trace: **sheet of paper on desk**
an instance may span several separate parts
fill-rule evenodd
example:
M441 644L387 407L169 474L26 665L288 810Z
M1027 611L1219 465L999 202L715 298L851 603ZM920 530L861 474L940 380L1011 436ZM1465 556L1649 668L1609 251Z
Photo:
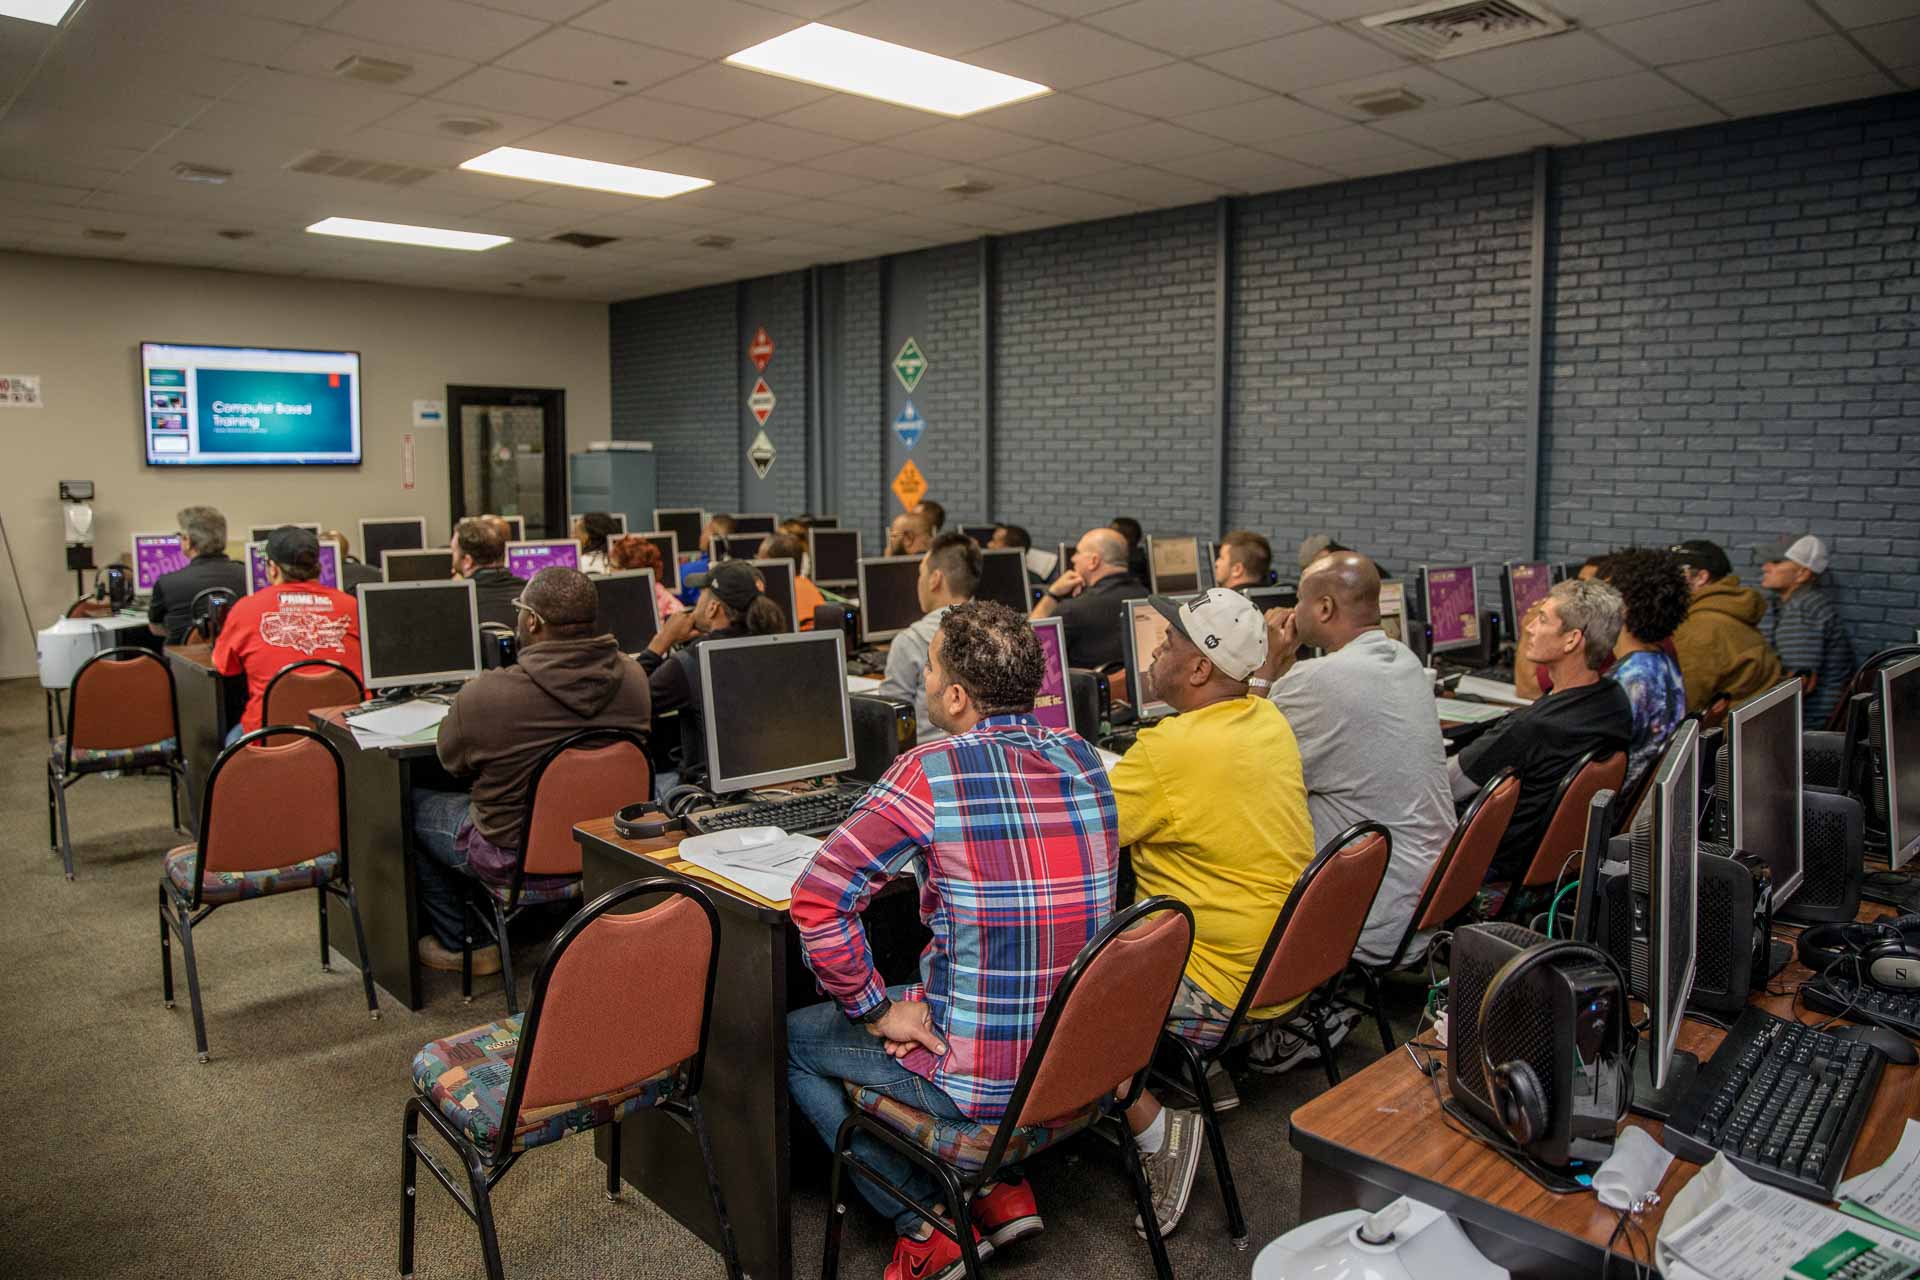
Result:
M1096 752L1105 770L1110 773L1113 768L1120 762L1121 756L1104 748L1095 747Z
M1461 694L1470 694L1491 703L1515 707L1531 706L1532 700L1516 694L1510 682L1504 683L1473 676L1463 676L1457 684L1456 691Z
M1667 1276L1697 1273L1718 1280L1911 1280L1920 1276L1920 1244L1895 1233L1845 1216L1821 1204L1750 1180L1720 1154L1683 1188L1664 1217L1656 1244L1656 1261Z
M1843 1182L1837 1188L1843 1211L1880 1226L1897 1230L1920 1239L1920 1121L1908 1120L1900 1142L1894 1153L1882 1165Z
M869 694L877 692L883 682L880 678L850 675L846 676L846 686L849 693L862 693Z
M1436 710L1441 721L1460 723L1480 723L1495 720L1507 714L1510 708L1459 699L1435 698Z
M775 837L742 846L738 838L743 832L723 832L686 839L676 850L684 861L719 875L773 902L791 899L794 884L804 872L822 841L808 836L781 832Z
M411 700L393 705L364 711L350 716L350 723L357 733L362 730L382 737L406 739L428 728L436 728L450 710L449 703Z

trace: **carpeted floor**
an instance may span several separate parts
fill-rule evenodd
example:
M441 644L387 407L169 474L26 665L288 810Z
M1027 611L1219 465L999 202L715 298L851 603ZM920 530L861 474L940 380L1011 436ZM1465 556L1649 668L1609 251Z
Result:
M184 987L176 1010L162 1007L155 894L161 852L176 844L161 778L86 779L69 792L79 879L68 884L46 840L43 774L46 743L42 695L33 680L0 681L0 800L14 817L0 833L0 870L9 897L0 936L0 1003L11 1026L0 1054L10 1133L0 1165L0 1275L19 1278L372 1276L393 1275L397 1248L399 1127L411 1058L422 1043L501 1014L498 992L463 1007L454 975L431 982L427 1009L412 1015L383 1000L383 1019L369 1020L354 970L319 971L312 897L305 893L222 908L196 934L213 1061L196 1063ZM633 1192L606 1202L591 1141L575 1138L528 1155L499 1186L495 1205L508 1273L524 1278L723 1276L714 1252ZM1317 1065L1277 1078L1241 1076L1245 1105L1224 1121L1254 1245L1244 1254L1230 1248L1211 1169L1204 1161L1189 1215L1168 1245L1181 1278L1244 1277L1259 1246L1296 1223L1300 1165L1285 1136L1290 1109L1327 1087ZM1151 1262L1131 1227L1134 1209L1112 1149L1086 1138L1030 1166L1048 1231L988 1265L1001 1276L1151 1276ZM417 1261L422 1278L483 1275L474 1229L423 1171ZM796 1276L818 1275L825 1179L804 1161L795 1194ZM877 1280L892 1242L886 1227L862 1204L853 1211L843 1274ZM1363 1027L1340 1051L1349 1071L1379 1055L1376 1034ZM1416 998L1408 987L1398 1021L1406 1026ZM795 1142L814 1143L811 1131L796 1125Z

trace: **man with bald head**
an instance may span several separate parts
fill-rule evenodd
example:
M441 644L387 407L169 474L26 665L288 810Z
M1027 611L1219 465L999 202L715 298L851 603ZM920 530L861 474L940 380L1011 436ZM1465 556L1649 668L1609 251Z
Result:
M1269 658L1252 682L1255 691L1270 685L1269 696L1291 725L1300 750L1316 845L1322 846L1358 821L1376 821L1389 828L1393 855L1354 954L1365 963L1383 963L1390 958L1413 913L1422 887L1455 825L1444 747L1433 705L1431 682L1411 648L1386 636L1380 625L1380 577L1371 559L1349 550L1322 553L1300 574L1297 608L1268 612ZM1253 1066L1275 1072L1318 1055L1311 1042L1276 1029L1254 1048ZM1322 649L1325 657L1295 662L1296 649L1303 644Z
M1069 666L1093 669L1124 661L1123 633L1125 625L1124 601L1149 596L1148 586L1128 570L1129 549L1125 536L1110 528L1095 528L1080 537L1069 567L1051 585L1030 614L1036 620L1058 615L1063 620Z
M924 555L931 547L938 525L933 514L924 509L924 505L914 510L898 514L891 524L885 554L889 556Z

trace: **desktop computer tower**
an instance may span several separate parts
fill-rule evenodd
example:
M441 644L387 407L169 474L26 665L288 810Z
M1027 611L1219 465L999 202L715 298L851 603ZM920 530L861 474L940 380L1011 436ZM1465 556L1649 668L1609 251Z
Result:
M1518 924L1490 923L1461 927L1453 936L1449 965L1450 976L1447 1009L1447 1080L1450 1096L1468 1113L1498 1134L1503 1131L1480 1058L1479 1011L1493 977L1502 965L1547 938ZM1549 1026L1537 1025L1528 1051L1516 1051L1515 1041L1502 1040L1503 1047L1534 1064L1536 1071L1550 1071ZM1516 998L1506 1007L1516 1015L1522 1008L1522 1002Z
M850 777L867 782L877 781L900 754L915 747L917 739L917 724L912 703L871 694L850 694L849 699L855 754L855 764Z
M1068 698L1070 722L1075 732L1090 742L1097 742L1101 736L1102 728L1111 718L1111 686L1106 675L1088 669L1070 668L1068 672Z
M1770 871L1761 860L1736 854L1725 845L1700 844L1696 906L1696 972L1690 1006L1712 1013L1736 1017L1745 1007L1753 990L1764 988L1773 968L1771 951L1772 891Z
M1800 888L1776 914L1776 918L1789 924L1850 923L1857 917L1864 879L1864 815L1859 801L1845 794L1808 787L1803 793L1803 876Z

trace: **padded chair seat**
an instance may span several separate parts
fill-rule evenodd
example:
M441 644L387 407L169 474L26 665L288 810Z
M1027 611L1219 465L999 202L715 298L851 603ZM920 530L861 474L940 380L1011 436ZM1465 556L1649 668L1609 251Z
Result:
M167 765L176 753L176 740L170 737L149 744L125 748L75 748L70 772L81 773ZM51 759L63 768L66 764L67 738L62 734L51 739Z
M412 1065L413 1086L490 1159L496 1141L516 1055L523 1014L483 1025L428 1043L416 1056ZM678 1064L632 1086L614 1092L536 1109L522 1107L511 1150L520 1151L554 1142L572 1133L619 1121L675 1095L682 1083Z
M846 1081L845 1087L853 1104L936 1158L964 1171L974 1172L983 1168L998 1126L940 1117L924 1112L880 1091ZM1002 1163L1015 1164L1063 1139L1090 1127L1100 1114L1097 1103L1055 1125L1031 1125L1020 1128L1010 1137Z
M281 867L243 872L207 872L202 876L201 901L207 904L223 904L282 893L315 888L332 880L338 868L338 853L329 852L312 859ZM188 843L166 854L165 874L177 892L190 899L193 891L192 875L197 846Z
M580 899L583 895L581 878L541 877L526 877L518 901L519 906L542 904ZM511 896L511 885L499 883L480 877L475 877L488 893L505 908Z

